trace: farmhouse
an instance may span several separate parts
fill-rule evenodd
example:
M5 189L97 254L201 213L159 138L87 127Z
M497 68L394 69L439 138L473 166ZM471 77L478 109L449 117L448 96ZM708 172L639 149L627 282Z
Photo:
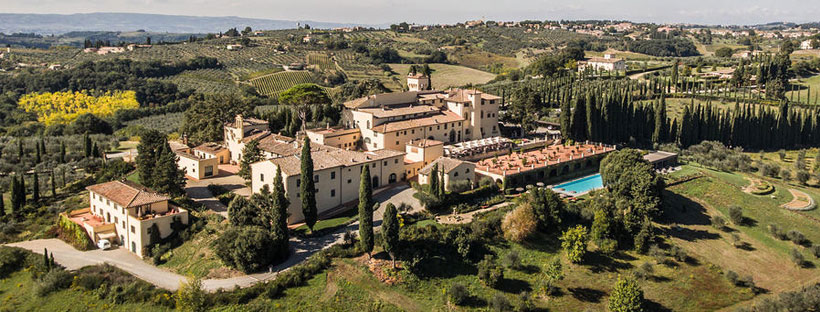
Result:
M557 180L564 180L594 171L598 168L601 159L607 154L615 150L614 146L595 143L586 143L568 146L560 145L552 145L526 152L515 152L511 154L482 160L477 163L475 171L478 175L490 177L498 183L502 183L506 188L532 185L538 182L547 182Z
M182 149L175 151L177 158L177 166L184 171L187 178L194 180L200 180L216 176L218 173L218 166L219 162L217 157L201 157L196 155L192 149Z
M152 236L164 239L188 223L188 214L186 210L169 203L169 198L137 184L127 181L112 181L104 183L93 185L86 188L89 192L90 207L65 213L64 216L83 227L95 244L102 239L128 247L130 251L140 256L145 255L145 248L152 244Z
M365 152L354 151L316 144L311 146L311 156L313 160L315 191L317 210L320 215L344 204L357 201L360 184L362 166L370 166L370 170L373 188L377 188L387 184L395 183L404 178L404 153L390 150L381 150ZM252 177L251 182L251 188L254 193L258 193L266 185L271 188L278 168L281 172L287 196L290 202L288 223L293 224L304 220L301 205L301 160L298 153L290 156L272 158L251 164Z
M253 118L245 118L241 115L237 115L234 121L225 124L224 129L224 133L225 147L228 149L231 163L238 164L241 159L241 154L245 143L251 140L244 140L269 130L268 122L264 120Z
M613 54L605 54L603 58L595 57L589 59L585 61L579 61L578 66L579 71L583 71L590 67L593 70L618 71L622 71L626 70L626 64L624 60L617 58L615 58Z
M409 142L405 147L405 151L406 155L404 160L406 175L407 178L416 176L423 167L431 163L444 154L444 143L440 141L424 139Z
M306 134L309 138L311 142L324 145L332 146L345 149L355 149L358 147L361 136L359 129L353 128L348 129L343 127L334 127L336 128L327 127L325 128L310 129L306 130Z
M800 45L800 49L805 50L810 50L815 48L815 46L811 43L815 40L803 40Z

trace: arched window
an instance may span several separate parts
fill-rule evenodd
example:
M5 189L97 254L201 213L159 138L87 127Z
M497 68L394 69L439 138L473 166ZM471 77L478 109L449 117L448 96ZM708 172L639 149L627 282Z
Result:
M389 183L393 183L397 182L397 175L395 173L391 173L389 177Z

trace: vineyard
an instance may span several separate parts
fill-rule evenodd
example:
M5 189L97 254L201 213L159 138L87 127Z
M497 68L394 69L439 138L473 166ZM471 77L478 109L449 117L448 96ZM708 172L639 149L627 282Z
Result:
M234 93L239 92L235 82L230 74L223 70L213 69L199 69L201 70L186 71L177 75L163 79L177 84L181 90L192 89L200 93Z
M97 95L87 91L69 92L56 92L32 93L21 96L18 105L27 112L36 113L38 121L47 125L58 124L69 124L81 115L90 113L99 116L110 116L120 109L128 109L139 108L139 104L136 99L136 93L132 91L123 91L107 92Z
M349 80L362 80L375 78L380 80L386 87L394 91L402 91L402 85L393 79L380 68L360 59L360 57L357 53L346 51L341 51L336 53L336 59L342 69L345 73Z
M308 55L307 59L309 65L316 65L321 70L335 70L336 68L335 64L327 54L322 54L312 53Z
M314 78L309 71L287 71L272 74L252 79L249 82L256 88L259 93L272 97L277 97L279 92L286 90L297 84L314 82Z

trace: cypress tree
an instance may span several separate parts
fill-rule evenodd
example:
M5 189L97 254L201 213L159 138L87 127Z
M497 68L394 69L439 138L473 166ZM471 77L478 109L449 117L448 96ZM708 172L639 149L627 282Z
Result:
M306 224L312 233L313 227L317 221L318 215L316 204L313 165L309 138L305 136L301 154L301 189L302 209Z
M565 141L570 139L571 123L571 110L569 101L565 101L567 100L561 102L560 124L562 136Z
M65 163L66 161L66 147L65 142L62 142L62 140L60 146L60 150L59 157L60 163Z
M34 202L39 202L40 198L39 180L37 172L35 171L33 175L33 180L32 184L33 188L32 194L32 198Z
M25 183L24 174L21 174L20 178L19 189L18 188L20 198L21 208L25 206L27 201L26 196L26 190Z
M586 133L588 129L586 122L586 104L582 101L575 99L575 107L572 113L570 133L571 138L575 141L582 141L586 140Z
M283 181L280 168L277 167L276 174L274 178L273 191L273 204L271 208L272 218L272 230L274 233L274 237L280 238L284 241L280 247L284 253L279 253L284 256L287 253L289 240L288 235L288 229L287 225L289 200L287 198L286 192L284 188Z
M390 256L393 263L393 267L395 268L395 256L399 243L399 228L398 213L395 207L392 203L388 203L383 214L383 220L381 230L382 236L383 248Z
M86 158L88 158L92 156L92 142L89 136L88 132L87 131L84 135L83 139L84 145L84 154Z
M373 209L376 205L373 200L372 195L372 190L370 172L368 165L364 165L362 170L359 194L359 202L358 206L359 220L359 228L360 244L361 250L365 252L370 256L374 246L373 223Z
M43 259L43 264L45 268L49 271L51 270L50 266L50 262L49 255L47 248L44 248Z
M5 216L5 208L4 197L2 192L0 192L0 217Z
M52 169L50 176L51 194L52 197L56 197L56 186L54 172Z
M43 138L41 137L39 141L40 147L40 149L43 154L47 154L48 152L47 153L45 142Z
M21 138L17 140L18 157L18 161L21 163L24 157L24 147L22 138Z
M439 182L438 167L438 163L434 163L431 172L429 176L429 182L431 194L432 194L438 198L439 198Z
M10 190L11 213L14 214L20 210L22 205L21 204L19 186L19 182L16 177L12 177L11 181Z
M42 158L40 145L39 144L35 144L35 163L38 164L41 162Z

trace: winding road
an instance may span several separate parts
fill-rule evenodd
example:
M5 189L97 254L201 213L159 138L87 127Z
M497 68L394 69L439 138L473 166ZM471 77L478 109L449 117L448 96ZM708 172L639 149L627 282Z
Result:
M185 276L154 266L144 261L134 254L125 249L79 251L68 244L58 239L41 239L7 244L7 246L18 247L40 254L47 248L49 252L53 254L56 262L70 270L74 270L87 266L108 263L132 274L137 277L158 287L174 291L178 288L181 283L187 280ZM206 279L201 282L205 291L214 292L220 289L231 289L237 286L242 287L247 287L263 281L271 280L278 274L302 262L315 253L342 241L344 233L348 231L354 232L358 231L358 221L352 224L319 237L308 238L290 237L290 244L292 254L286 261L275 266L268 272L244 275L223 279ZM416 209L420 209L419 202L412 197L414 190L405 184L396 187L380 190L373 198L382 203L390 202L397 205L402 202L408 203ZM380 209L374 212L374 224L376 228L380 226L384 209Z

